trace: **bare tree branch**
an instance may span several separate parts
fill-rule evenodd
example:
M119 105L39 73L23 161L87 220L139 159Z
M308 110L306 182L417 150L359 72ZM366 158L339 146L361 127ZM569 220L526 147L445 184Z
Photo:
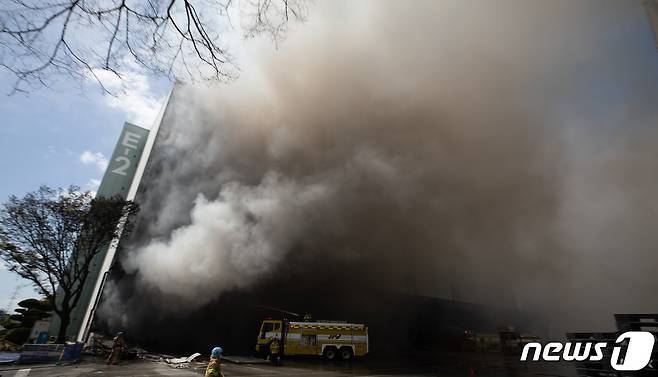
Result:
M57 77L64 75L82 80L92 79L98 82L104 92L109 92L99 71L108 71L118 77L139 67L176 81L199 80L229 80L238 72L234 60L224 46L226 38L221 38L233 29L231 14L240 18L243 35L248 38L267 33L276 44L284 36L289 20L303 20L307 12L307 0L50 0L0 0L0 66L17 76L14 92L29 91L32 87L47 86Z

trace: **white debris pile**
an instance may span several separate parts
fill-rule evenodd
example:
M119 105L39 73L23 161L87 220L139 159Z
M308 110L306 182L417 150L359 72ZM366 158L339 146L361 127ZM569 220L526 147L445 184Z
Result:
M166 358L165 361L168 365L174 368L176 368L185 369L190 368L190 364L192 361L202 355L199 353L195 353L187 357L173 358Z

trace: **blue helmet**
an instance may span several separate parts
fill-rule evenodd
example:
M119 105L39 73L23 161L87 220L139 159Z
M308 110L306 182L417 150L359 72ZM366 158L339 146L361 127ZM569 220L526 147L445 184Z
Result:
M117 332L116 336L118 337L122 337L124 334L124 332L120 331L118 332Z
M211 352L211 357L216 358L217 358L222 354L223 350L221 347L214 347Z

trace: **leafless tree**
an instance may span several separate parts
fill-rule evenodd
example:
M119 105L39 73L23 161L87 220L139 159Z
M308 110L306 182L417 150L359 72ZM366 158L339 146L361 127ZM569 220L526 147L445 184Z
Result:
M224 80L235 76L236 67L227 47L236 31L247 37L269 32L276 41L285 33L289 20L303 20L306 14L307 0L0 0L0 65L16 76L14 91L24 91L36 86L48 86L63 74L80 80L95 79L106 92L103 82L109 74L118 79L138 66L173 80Z
M63 342L73 309L78 305L93 262L97 255L106 248L116 243L120 232L130 231L130 216L138 210L134 203L118 198L93 198L89 192L81 193L75 186L63 193L44 186L37 191L29 193L22 198L12 196L0 211L0 256L9 270L30 282L38 292L46 298L60 319L61 323L57 339L59 343Z

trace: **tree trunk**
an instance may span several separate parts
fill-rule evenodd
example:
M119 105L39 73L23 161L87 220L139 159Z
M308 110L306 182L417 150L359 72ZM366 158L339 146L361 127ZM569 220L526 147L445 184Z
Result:
M70 317L68 313L67 314L63 314L59 315L60 319L60 325L57 337L55 343L60 344L61 344L65 343L66 339L66 331L70 322Z

